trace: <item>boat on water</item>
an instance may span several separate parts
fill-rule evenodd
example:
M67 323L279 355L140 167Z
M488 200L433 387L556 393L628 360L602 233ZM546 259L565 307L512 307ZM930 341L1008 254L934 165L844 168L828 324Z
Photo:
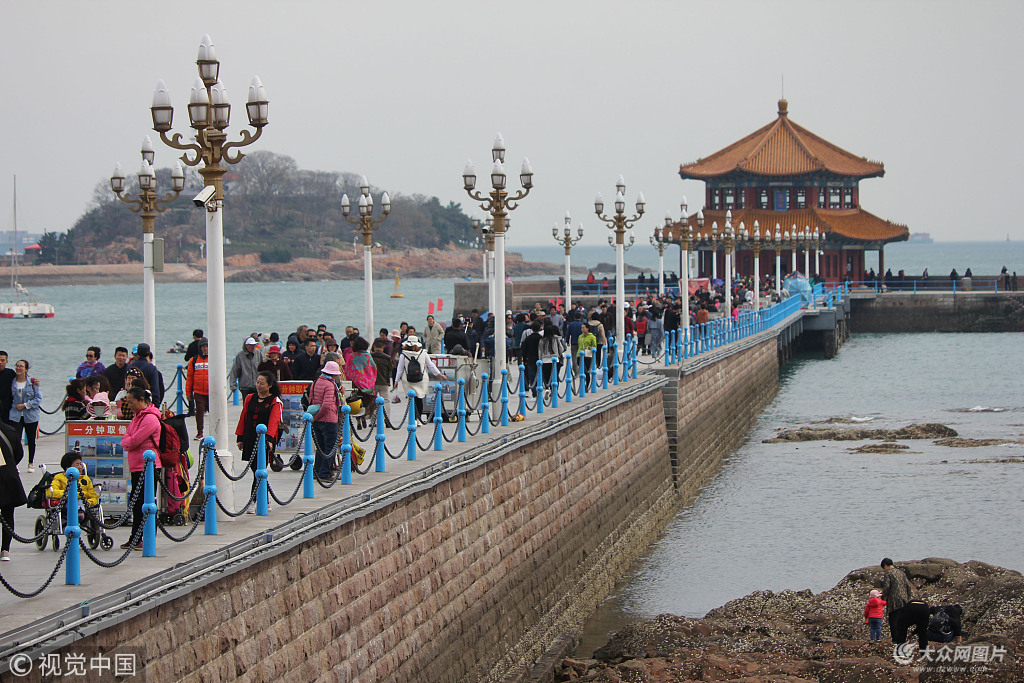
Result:
M17 269L18 265L17 252L18 243L17 236L17 215L16 176L14 180L13 225L13 233L11 251L11 280L9 300L4 302L0 302L0 318L52 318L56 314L53 306L47 303L41 303L37 300L28 301L29 291L22 286L17 280Z
M930 244L934 243L934 240L928 232L916 232L909 234L908 243L923 244Z

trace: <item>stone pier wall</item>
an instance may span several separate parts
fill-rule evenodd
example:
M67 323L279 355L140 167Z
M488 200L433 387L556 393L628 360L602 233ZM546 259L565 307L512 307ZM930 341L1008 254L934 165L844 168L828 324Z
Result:
M549 438L523 446L321 535L316 540L249 567L79 641L84 646L138 645L145 649L149 680L239 681L471 681L516 678L562 634L578 629L631 561L653 539L676 510L659 382L652 382L648 391L621 403L590 412Z
M1024 332L1024 292L997 293L985 292L968 292L937 294L921 294L888 292L871 299L854 299L850 330L855 333L905 332Z

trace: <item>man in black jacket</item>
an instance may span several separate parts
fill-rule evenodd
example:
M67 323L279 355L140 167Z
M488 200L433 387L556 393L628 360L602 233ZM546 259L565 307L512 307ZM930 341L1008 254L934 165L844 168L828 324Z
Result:
M461 319L456 318L445 332L444 337L444 346L447 353L451 354L456 345L461 345L467 353L471 353L470 342L462 328L463 324Z
M314 338L306 340L303 352L296 355L292 362L291 369L293 379L305 381L313 381L320 375L320 357L317 353L317 340Z

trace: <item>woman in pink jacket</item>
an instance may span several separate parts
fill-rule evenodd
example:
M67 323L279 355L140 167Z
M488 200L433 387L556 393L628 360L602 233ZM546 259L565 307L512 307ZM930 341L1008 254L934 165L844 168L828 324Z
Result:
M131 476L131 491L133 496L138 488L142 486L145 470L144 451L151 450L159 456L155 459L156 477L160 476L159 442L161 427L159 410L150 403L150 392L139 387L133 387L128 390L126 398L129 408L133 411L134 415L121 442L126 452ZM135 550L142 550L142 539L137 534L142 525L143 513L144 495L139 493L132 508L132 530L130 540L120 547L127 550L131 545L132 539L136 540Z

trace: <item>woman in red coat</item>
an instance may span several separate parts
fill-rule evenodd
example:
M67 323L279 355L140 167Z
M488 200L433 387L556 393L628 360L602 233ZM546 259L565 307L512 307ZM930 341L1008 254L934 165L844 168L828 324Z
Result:
M242 455L242 459L249 461L249 466L255 474L257 467L257 453L258 435L255 427L261 424L266 426L266 458L268 467L273 459L275 446L280 434L280 428L283 411L283 404L280 398L280 389L274 374L268 371L261 371L256 379L256 392L246 397L236 430L236 441ZM255 476L253 480L253 491L256 487ZM250 513L255 513L254 508L250 508Z
M144 451L151 450L158 455L154 463L156 479L160 476L159 442L161 430L160 412L151 402L151 395L149 391L137 386L127 389L125 400L133 416L122 439L122 445L126 453L131 477L131 491L135 501L132 510L132 534L129 541L122 545L122 550L131 547L131 539L136 539L135 550L142 550L142 539L139 531L142 524L144 497L141 492L136 495L136 491L142 484L145 472Z

